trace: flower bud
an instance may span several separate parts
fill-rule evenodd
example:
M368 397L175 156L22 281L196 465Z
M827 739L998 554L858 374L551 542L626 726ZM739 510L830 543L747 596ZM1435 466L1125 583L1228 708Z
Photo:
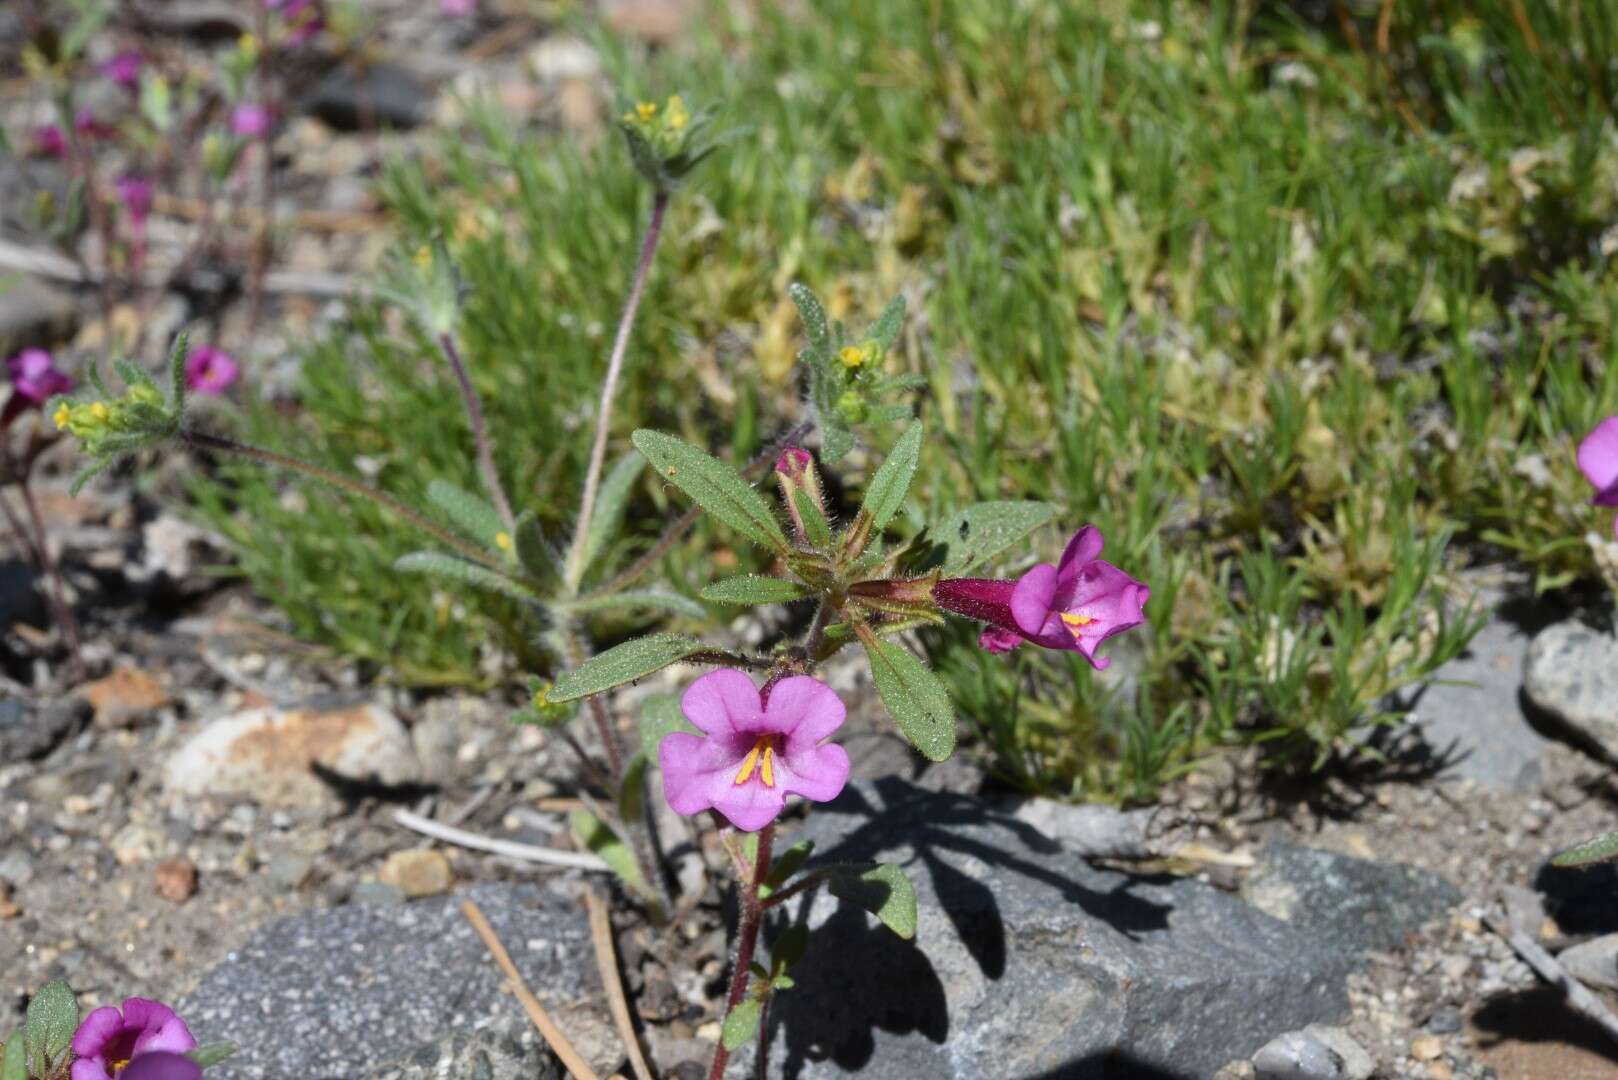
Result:
M786 507L793 524L796 537L800 542L813 546L824 544L829 537L829 528L826 523L822 488L812 454L800 447L788 447L778 458L775 469Z

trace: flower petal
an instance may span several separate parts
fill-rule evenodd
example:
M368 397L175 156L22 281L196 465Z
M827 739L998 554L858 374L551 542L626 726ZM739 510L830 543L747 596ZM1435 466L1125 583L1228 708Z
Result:
M1051 564L1038 564L1019 578L1011 596L1010 606L1013 617L1018 627L1029 636L1040 634L1053 614L1052 607L1058 583L1058 568Z
M664 737L659 747L659 759L668 804L677 814L692 815L715 806L718 797L731 786L754 740L745 741L730 733L704 737L685 732L674 732Z
M1072 536L1057 564L1058 584L1065 584L1074 579L1080 570L1099 556L1104 546L1104 539L1099 529L1091 525L1086 525Z
M788 745L812 748L839 728L846 718L847 710L837 693L824 683L809 676L791 676L773 685L760 730L788 735Z
M100 1060L88 1057L82 1057L73 1063L70 1072L70 1080L111 1080L110 1075Z
M1002 654L1018 647L1026 640L1022 635L1000 627L988 627L980 633L979 646L992 654Z
M139 1054L120 1074L118 1080L201 1080L203 1072L200 1066L182 1054L164 1051Z
M779 783L769 788L756 778L747 783L739 785L732 783L714 800L713 807L740 830L750 832L757 831L775 819L784 808L786 791Z
M95 1057L124 1027L123 1017L116 1007L104 1006L94 1010L86 1016L77 1029L70 1045L74 1054L82 1058Z
M1597 490L1596 501L1598 505L1618 505L1618 415L1604 419L1580 444L1577 453L1577 464L1587 479Z
M728 734L756 729L763 711L758 690L749 676L733 668L721 668L700 677L688 687L681 699L682 712L700 730L711 735Z
M795 746L789 741L786 751L778 759L775 769L777 784L781 790L818 802L829 801L841 793L847 781L850 770L850 760L845 749L837 744L802 747Z

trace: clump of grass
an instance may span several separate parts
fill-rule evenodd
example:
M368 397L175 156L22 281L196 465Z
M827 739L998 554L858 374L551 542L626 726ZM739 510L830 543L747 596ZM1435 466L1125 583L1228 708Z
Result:
M804 414L802 388L787 381L800 339L785 284L803 279L828 296L834 315L863 323L901 289L915 311L888 364L924 377L930 442L916 487L940 511L986 498L1045 498L1105 530L1111 557L1149 582L1154 634L1110 699L1087 670L1054 657L989 661L962 635L927 638L997 772L1032 791L1137 799L1217 745L1259 741L1274 762L1312 764L1357 745L1389 696L1461 650L1474 624L1445 589L1468 560L1512 558L1549 588L1593 576L1573 440L1618 406L1611 254L1618 146L1609 109L1616 29L1600 4L1395 4L1390 21L1311 25L1241 5L1130 3L1101 16L1079 5L962 0L942 7L827 0L791 15L766 6L746 31L721 8L684 49L649 59L605 37L601 48L624 84L700 90L740 130L675 208L627 368L615 446L636 426L660 426L739 461ZM408 250L442 242L469 288L464 344L514 500L562 535L583 469L590 404L633 249L638 192L619 147L520 131L485 109L431 161L397 163L382 185ZM534 659L500 600L463 611L388 567L415 542L375 514L307 492L308 511L287 508L277 480L231 471L198 491L204 511L240 541L243 571L305 631L416 682L475 680L493 647ZM364 308L305 362L296 415L265 411L246 420L254 438L289 441L329 464L369 463L382 487L403 483L400 455L413 454L412 475L475 486L457 396L428 342ZM669 513L665 492L643 479L633 499L629 545L647 546ZM712 576L702 534L664 560L666 574L687 595Z

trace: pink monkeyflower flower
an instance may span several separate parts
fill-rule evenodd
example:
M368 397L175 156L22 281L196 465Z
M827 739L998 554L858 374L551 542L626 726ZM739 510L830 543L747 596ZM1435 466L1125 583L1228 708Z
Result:
M185 364L185 376L188 389L194 392L210 395L221 395L236 382L240 373L240 365L232 355L222 349L207 345L191 350Z
M70 392L74 386L74 380L56 369L51 354L43 349L32 348L24 350L6 361L7 372L12 384L12 391L0 413L0 431L10 425L17 417L30 408L40 408L54 396Z
M117 1080L202 1080L204 1074L200 1066L185 1055L164 1051L143 1053L131 1061L127 1068L117 1075Z
M1618 415L1605 418L1581 443L1577 452L1577 464L1589 482L1597 489L1591 504L1606 507L1618 507ZM1615 534L1618 534L1618 518L1615 518Z
M476 0L440 0L440 10L442 14L450 16L468 16L475 13Z
M136 229L142 229L152 208L154 187L149 179L134 175L126 175L116 180L114 186L118 197L128 213L132 223Z
M67 153L67 140L62 130L58 125L40 125L34 130L33 139L36 151L57 159L65 158Z
M703 734L677 732L667 735L658 747L668 805L677 812L688 816L713 808L742 831L755 831L769 824L782 812L788 793L821 802L836 798L848 779L851 764L844 748L822 742L843 724L847 709L832 688L809 676L791 676L769 686L766 698L745 673L725 667L697 678L681 698L682 712Z
M941 608L991 624L980 634L979 645L993 653L1004 653L1027 641L1045 648L1080 652L1098 671L1107 667L1111 659L1094 655L1095 648L1103 641L1144 621L1143 608L1149 597L1149 587L1099 557L1105 540L1095 526L1085 526L1072 537L1057 564L1038 564L1017 580L947 579L936 584L932 595Z
M74 122L75 131L84 138L92 140L110 138L118 134L115 126L101 121L96 118L92 110L86 107L80 109L75 113Z
M165 1052L170 1055L179 1055L198 1046L185 1023L170 1008L158 1002L142 998L128 998L121 1009L109 1006L98 1008L85 1017L72 1039L71 1048L77 1059L71 1067L71 1080L127 1080L131 1077L181 1077L182 1073L149 1071L151 1067L143 1066L140 1073L133 1072L133 1063L145 1055Z
M116 54L101 65L101 73L127 90L135 90L138 86L143 59L141 53L135 50L126 50Z
M231 116L231 128L234 135L251 138L261 137L270 131L272 124L272 114L270 108L261 104L245 103L234 107Z

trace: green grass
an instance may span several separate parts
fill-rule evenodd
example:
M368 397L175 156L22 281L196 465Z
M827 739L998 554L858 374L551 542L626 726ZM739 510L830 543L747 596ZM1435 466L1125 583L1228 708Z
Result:
M677 199L633 346L613 442L619 452L635 426L663 427L739 462L802 414L790 363L802 340L784 286L804 280L857 324L903 289L913 312L890 364L928 378L918 406L931 434L916 483L930 520L978 498L1048 498L1107 534L1107 557L1151 584L1151 625L1122 696L1064 657L985 658L962 630L926 639L990 765L1013 784L1064 794L1146 799L1164 779L1217 746L1258 740L1276 763L1320 763L1380 716L1382 698L1464 647L1469 627L1445 588L1464 563L1504 559L1529 567L1545 588L1594 578L1582 533L1599 522L1572 460L1577 439L1618 404L1612 333L1618 301L1603 234L1618 213L1618 135L1609 108L1618 79L1618 17L1598 3L1399 3L1380 49L1376 23L1306 25L1280 5L1006 3L996 0L880 4L821 0L789 15L766 8L752 26L718 8L683 47L651 57L603 36L599 44L628 98L680 91L695 105L717 103L736 136ZM649 198L613 137L592 147L485 116L429 162L398 164L382 185L401 227L401 251L444 236L470 289L462 333L513 495L564 541L581 485L593 400ZM514 609L497 601L450 596L387 568L421 541L375 513L310 490L304 510L284 504L281 479L234 468L199 489L204 510L241 542L242 570L306 632L414 682L476 680L487 641L543 665ZM361 308L350 326L310 350L297 413L250 416L246 432L348 469L363 457L390 491L416 496L434 476L475 487L469 437L452 381L430 343ZM688 594L757 560L701 528L664 562L673 587ZM646 479L631 512L632 544L647 545L669 513L670 494ZM855 498L885 445L839 469ZM1036 554L1051 559L1064 538L1051 531Z

